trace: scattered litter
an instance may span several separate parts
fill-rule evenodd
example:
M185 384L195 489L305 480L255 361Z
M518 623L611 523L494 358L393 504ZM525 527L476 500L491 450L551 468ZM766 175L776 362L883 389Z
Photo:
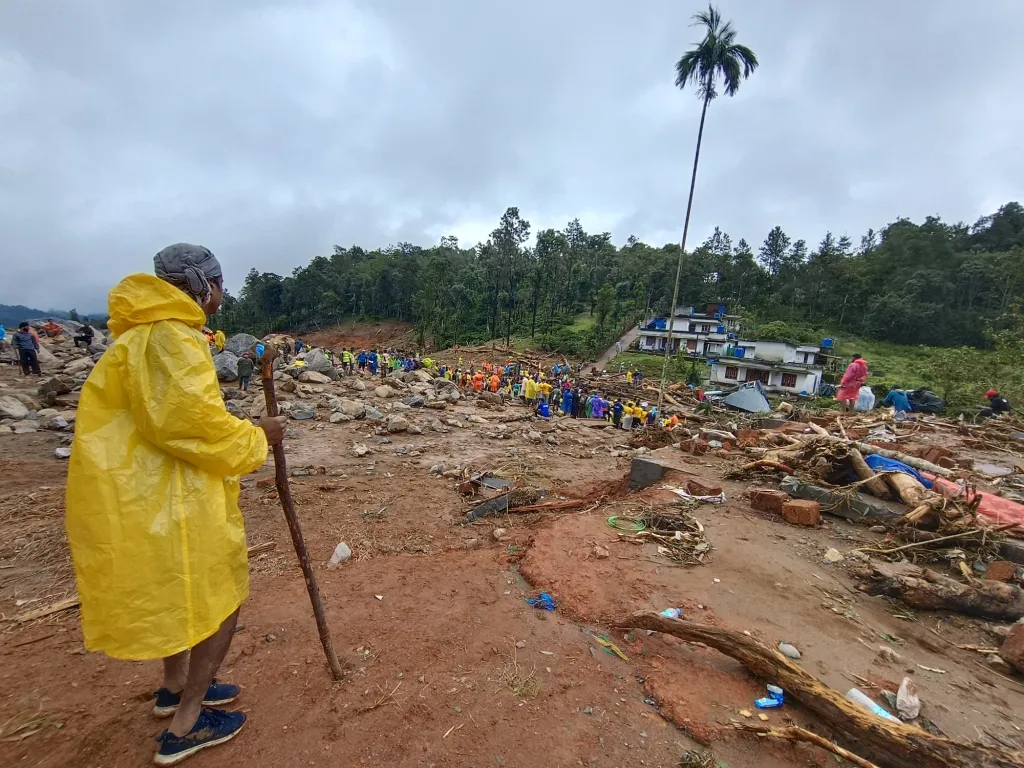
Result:
M766 685L767 697L761 698L755 700L755 706L759 709L768 709L781 708L784 703L784 692L781 687L773 685Z
M638 518L621 516L611 516L607 518L607 525L612 528L620 531L638 533L646 529L646 523L642 520Z
M378 601L382 601L383 599L383 595L375 595L375 597Z
M669 486L663 486L662 489L671 491L686 501L695 501L699 503L725 504L726 499L724 491L716 495L704 496L692 495L686 489Z
M712 582L716 584L721 583L721 579L719 578L714 578Z
M668 608L661 611L660 615L668 619L674 620L678 620L682 617L682 613L681 609L677 608Z
M902 724L901 720L890 713L857 688L851 688L846 695L847 699L857 704L876 715L884 719L898 724Z
M919 664L917 666L921 669L927 671L940 674L947 674L947 671L942 669L930 667Z
M535 598L526 598L526 603L534 607L541 608L547 611L554 611L557 607L556 602L550 594L546 592L542 592Z
M344 542L340 542L337 546L329 561L328 566L330 567L337 566L351 558L352 552L348 545Z
M758 718L762 721L768 721L770 717L762 713L758 713Z
M742 717L746 718L750 718L753 716L751 711L744 709L745 710L740 710L739 713Z
M921 707L920 701L915 684L912 679L908 677L904 677L899 688L896 699L896 704L897 714L904 720L914 720L919 716Z
M615 655L624 661L629 661L629 657L616 645L605 638L604 636L596 635L594 638L596 642L603 646L609 654Z
M554 656L554 652L543 650L539 652L544 655L550 656Z

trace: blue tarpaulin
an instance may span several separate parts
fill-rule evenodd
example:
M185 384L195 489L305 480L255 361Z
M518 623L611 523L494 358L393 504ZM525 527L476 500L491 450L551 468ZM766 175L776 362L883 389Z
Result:
M896 460L885 458L876 454L869 454L864 457L865 463L874 471L879 473L884 472L892 472L896 471L905 473L912 476L916 479L926 488L930 489L933 483L915 469L903 463Z

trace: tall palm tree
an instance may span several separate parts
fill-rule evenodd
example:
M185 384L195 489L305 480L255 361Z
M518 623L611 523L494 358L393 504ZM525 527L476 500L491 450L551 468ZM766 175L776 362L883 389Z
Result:
M690 85L696 85L698 95L703 101L690 187L668 325L668 330L658 402L658 413L661 414L666 383L669 357L671 353L675 310L678 300L681 272L693 200L698 165L706 115L709 103L718 96L718 79L725 94L731 97L735 95L742 81L750 76L758 66L757 57L751 49L735 42L736 32L730 21L723 23L720 13L712 4L706 10L693 15L693 25L704 29L704 39L676 62L676 86L684 91Z

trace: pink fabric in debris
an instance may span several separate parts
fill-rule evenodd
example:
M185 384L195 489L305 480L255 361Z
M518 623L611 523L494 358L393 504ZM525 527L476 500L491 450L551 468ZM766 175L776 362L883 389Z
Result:
M1015 522L1024 526L1024 505L1006 498L980 491L970 492L963 487L949 480L926 473L921 473L934 482L933 489L948 498L960 497L969 503L974 499L975 492L981 499L978 508L978 513L994 525L1000 525Z

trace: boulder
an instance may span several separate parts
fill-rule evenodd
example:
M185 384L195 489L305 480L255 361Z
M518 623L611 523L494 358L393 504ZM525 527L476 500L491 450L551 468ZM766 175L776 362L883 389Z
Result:
M40 345L40 348L37 352L37 358L40 365L51 365L56 363L59 361L52 352L44 345Z
M246 419L246 412L241 402L236 400L230 400L225 403L226 410L234 416L240 419Z
M395 393L393 389L389 387L381 385L382 386L377 386L374 390L374 395L378 398L385 399L393 396Z
M383 420L384 418L383 414L378 410L371 406L367 405L364 409L364 414L366 419L377 421Z
M54 452L55 457L59 459L69 459L71 455L71 447L57 447Z
M328 376L315 370L310 370L308 369L301 372L298 377L298 381L306 383L323 384L328 384L333 380Z
M282 391L288 393L294 393L297 387L296 381L292 379L288 378L281 382L278 388Z
M424 397L420 395L416 395L406 398L403 402L404 404L411 407L423 407L426 405L426 401Z
M238 358L234 353L230 352L226 350L212 357L215 370L220 381L234 381L238 379L237 364Z
M408 434L415 434L417 435L422 434L423 431L422 428L415 424L411 424L407 429Z
M431 409L438 410L444 410L447 405L447 401L438 399L426 403L426 407Z
M96 363L90 357L83 357L68 363L64 368L64 373L73 376L89 370L94 367Z
M478 401L482 401L494 405L503 405L503 399L499 393L489 392L486 391L478 393Z
M327 358L321 349L316 349L304 354L303 358L306 363L306 369L320 373L326 374L329 370L333 370L334 366Z
M107 347L104 343L95 343L88 345L88 352L92 355L102 355L106 351Z
M293 403L287 414L293 419L298 420L310 420L316 418L316 409L311 405L303 403Z
M358 391L365 391L367 388L366 384L360 379L355 379L351 384L352 388Z
M354 419L359 419L365 417L365 406L363 403L345 398L342 398L335 409Z
M52 377L39 385L39 394L44 395L49 392L53 392L57 395L62 395L69 394L72 390L71 382L65 379L58 377Z
M262 398L256 398L249 407L247 412L249 417L255 419L261 418L266 412L266 404L265 399L261 397Z
M69 423L66 419L59 415L52 417L44 423L44 428L52 430L62 430L69 427Z
M29 410L21 401L12 396L0 396L0 418L23 419L28 416Z
M337 411L332 413L329 419L330 423L335 424L347 421L353 420L353 417L348 415L345 412Z
M398 415L392 415L388 418L387 427L388 433L397 433L407 431L410 425L408 420L402 416Z
M235 356L236 358L241 356L254 345L257 341L256 337L250 334L244 333L240 333L231 336L227 341L222 353L227 352Z
M15 434L26 434L35 432L39 429L40 423L33 419L27 419L14 422L10 426Z

